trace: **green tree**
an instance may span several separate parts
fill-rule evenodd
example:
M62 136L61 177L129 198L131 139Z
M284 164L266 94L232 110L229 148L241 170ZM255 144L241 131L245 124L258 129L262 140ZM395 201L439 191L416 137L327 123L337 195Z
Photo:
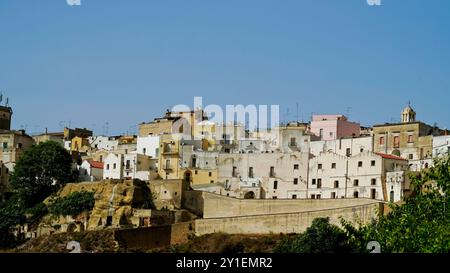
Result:
M54 215L58 216L62 215L63 216L76 216L84 212L88 212L94 207L95 201L94 196L94 192L80 191L82 192L74 192L65 197L53 200L49 207L49 212Z
M275 247L274 252L285 253L346 253L355 252L357 248L349 242L348 238L345 232L337 226L330 224L329 218L316 218L311 225L304 233L298 235L293 238L289 237L284 239Z
M391 205L392 210L388 215L380 217L378 221L368 225L355 228L349 224L344 222L345 227L353 242L360 243L360 248L364 248L368 241L377 241L380 243L382 252L388 253L392 252L397 253L450 253L450 157L435 161L435 166L417 175L412 175L411 179L413 190L413 194L409 197L405 199L405 203L401 205Z
M32 207L41 202L47 197L58 190L63 185L74 180L74 173L72 170L72 159L69 153L57 143L52 141L48 141L35 146L29 149L19 158L11 177L11 186L14 192L20 195L26 203L26 207Z

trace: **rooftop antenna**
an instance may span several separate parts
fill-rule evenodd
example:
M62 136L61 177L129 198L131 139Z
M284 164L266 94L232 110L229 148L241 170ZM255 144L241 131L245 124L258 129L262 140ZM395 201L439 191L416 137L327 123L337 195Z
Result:
M346 109L346 113L348 119L350 116L350 112L352 108L353 107L347 107Z
M3 100L3 93L0 92L0 104Z
M299 122L299 104L300 103L296 102L296 121Z
M109 123L108 121L106 122L105 123L103 127L103 134L104 136L108 136L109 130Z
M8 107L9 105L9 97L7 97L6 100L5 106Z

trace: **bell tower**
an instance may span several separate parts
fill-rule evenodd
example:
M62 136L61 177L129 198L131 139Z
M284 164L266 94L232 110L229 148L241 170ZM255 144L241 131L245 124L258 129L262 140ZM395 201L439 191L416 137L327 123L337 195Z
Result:
M407 107L403 109L401 116L401 121L402 123L406 123L415 122L416 120L416 113L412 108L410 105L410 103L409 102Z
M0 106L0 130L10 130L11 128L11 119L13 112L11 107L7 106Z

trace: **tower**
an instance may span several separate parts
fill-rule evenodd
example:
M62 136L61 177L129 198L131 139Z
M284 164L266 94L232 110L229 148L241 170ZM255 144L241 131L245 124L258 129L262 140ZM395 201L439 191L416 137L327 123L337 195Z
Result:
M0 106L0 130L10 130L11 128L11 119L13 112L11 107L7 106Z
M416 113L408 103L408 105L407 107L403 109L401 116L401 121L402 123L406 123L415 122L416 120Z

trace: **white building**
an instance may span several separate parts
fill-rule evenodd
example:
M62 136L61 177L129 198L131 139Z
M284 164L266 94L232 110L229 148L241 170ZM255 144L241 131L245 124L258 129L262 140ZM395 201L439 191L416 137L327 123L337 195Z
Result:
M368 198L389 201L387 185L387 173L392 172L401 172L405 173L408 169L408 161L402 158L390 155L380 154L369 152L363 152L351 157L344 156L333 153L323 153L316 157L310 160L309 171L308 194L308 198L314 199L327 198Z
M310 151L315 157L322 153L335 153L344 156L352 156L357 155L362 152L373 151L373 136L366 136L368 137L350 138L343 138L334 140L330 140L312 141L310 144Z
M148 156L153 158L157 158L159 155L159 151L160 137L158 136L151 136L139 137L138 135L137 142L137 153L140 154Z
M446 156L450 154L450 135L446 135L448 136L437 136L433 137L433 150L432 155L433 153L433 158L438 158L444 156Z
M134 153L130 154L110 153L104 160L104 164L103 179L138 179L142 180L147 181L153 178L153 174L156 173L157 168L156 164L156 160L144 155Z
M260 195L262 199L287 199L306 198L307 175L309 154L296 152L297 153L258 153L236 154L219 154L218 164L219 176L219 180L233 196L241 196L243 192L239 192L240 188L251 187L260 188L261 192L252 192L247 191L244 195L248 193L247 197Z
M88 138L88 139L90 146L91 147L99 150L112 151L116 150L118 147L119 143L118 139L114 138L115 137L99 136L92 136Z
M84 160L80 166L78 166L79 176L79 180L83 182L88 182L99 181L103 179L103 174L104 164L101 162Z

